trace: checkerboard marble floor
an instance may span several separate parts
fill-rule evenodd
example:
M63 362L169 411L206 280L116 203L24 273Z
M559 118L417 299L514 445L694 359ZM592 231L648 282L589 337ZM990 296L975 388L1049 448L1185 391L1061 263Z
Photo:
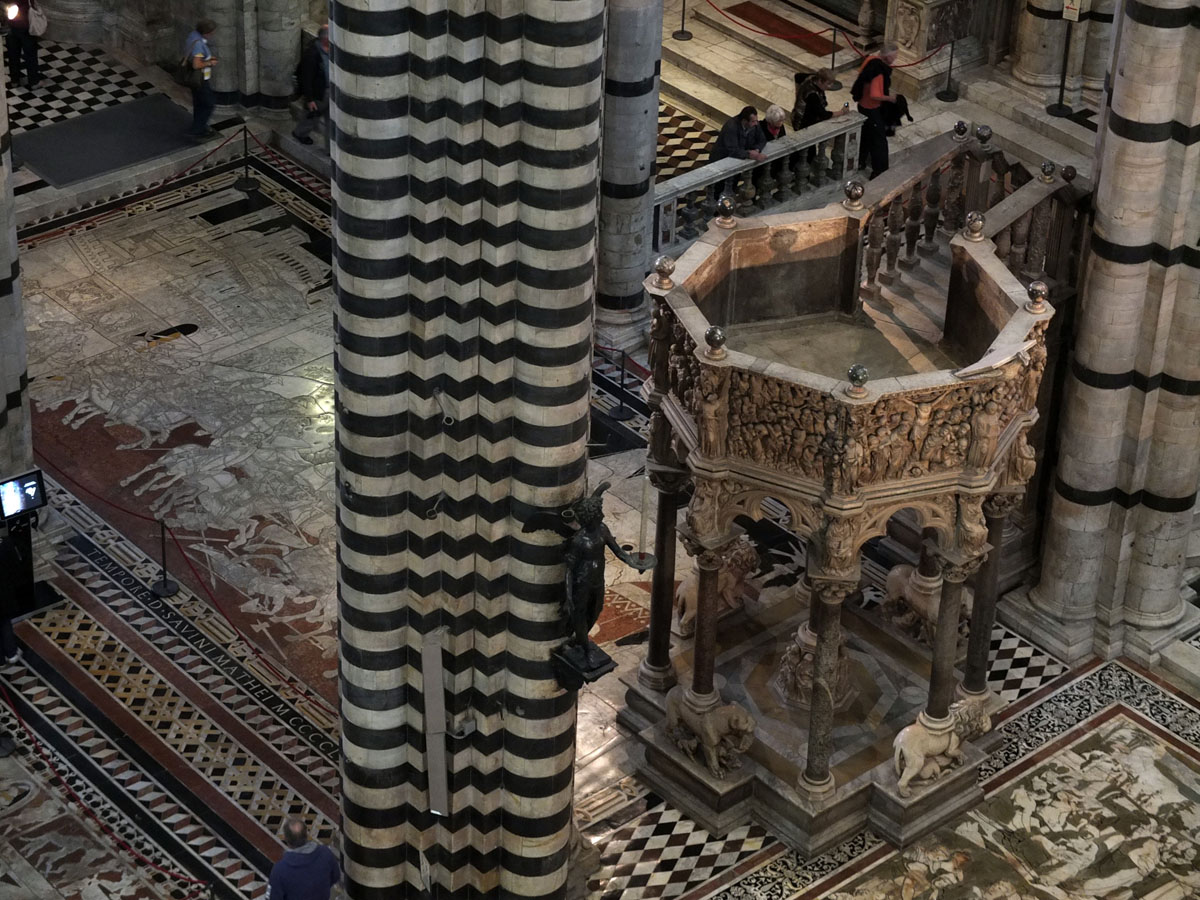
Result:
M36 89L9 81L8 108L11 132L20 133L135 99L153 91L154 85L100 50L42 40L39 48L40 82Z
M717 133L706 124L666 104L659 104L659 128L655 180L660 182L681 174L707 162L709 149Z

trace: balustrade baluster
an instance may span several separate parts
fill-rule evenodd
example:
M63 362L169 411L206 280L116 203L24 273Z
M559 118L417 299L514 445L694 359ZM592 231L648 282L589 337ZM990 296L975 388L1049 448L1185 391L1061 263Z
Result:
M781 158L779 167L778 184L778 198L781 203L786 202L796 196L793 185L794 175L792 163L795 153L788 153Z
M942 234L950 239L962 228L965 211L964 201L965 177L965 154L960 154L952 163L948 174L947 183L942 202Z
M884 239L884 218L881 210L874 210L868 226L868 245L865 254L866 277L865 282L860 287L860 296L878 302L881 298L881 289L878 283L877 278L882 252L882 247Z
M1020 272L1024 265L1030 228L1033 214L1033 210L1026 210L1012 225L1012 243L1007 263L1009 270L1016 274Z
M810 183L815 187L819 187L824 184L826 179L825 174L828 164L828 160L825 149L825 143L823 142L816 147L816 153L815 157L811 162L811 168Z
M701 217L701 211L697 203L697 198L702 195L698 192L691 192L684 198L686 205L679 211L678 218L680 222L679 233L683 238L692 239L700 235L699 221Z
M995 235L994 240L996 248L996 256L1001 260L1007 262L1011 250L1012 238L1012 225L1007 225Z
M795 167L795 178L793 186L793 192L798 196L802 196L809 186L809 180L811 172L811 167L810 156L813 152L812 148L803 148L797 155L797 163Z
M754 212L754 204L756 193L753 178L753 170L738 174L737 179L736 199L738 216L742 217L750 215Z
M885 245L886 253L886 269L878 274L878 279L882 284L891 285L899 280L899 271L897 267L904 224L904 209L901 197L896 197L890 205L887 217L887 232Z
M1020 276L1031 281L1042 280L1046 274L1044 266L1046 260L1052 217L1053 197L1046 197L1034 207L1030 228L1028 247Z
M846 176L846 151L847 135L843 134L836 137L833 141L831 147L831 160L832 164L831 179L838 181L843 181Z
M974 153L966 153L965 157L964 210L983 210L982 201L985 196L986 189L982 182L982 172L986 170L982 159L976 157Z
M934 170L931 174L930 184L926 192L924 215L924 227L925 239L918 244L918 252L925 256L931 256L936 254L938 250L936 235L940 212L941 190L941 170Z
M767 161L754 170L756 194L755 207L760 210L766 210L777 204L774 194L777 186L777 182L772 173L774 161Z
M924 208L921 183L917 182L912 188L907 208L907 219L905 223L905 256L898 260L900 268L910 270L919 265L920 259L917 253L917 246L921 231L922 215Z

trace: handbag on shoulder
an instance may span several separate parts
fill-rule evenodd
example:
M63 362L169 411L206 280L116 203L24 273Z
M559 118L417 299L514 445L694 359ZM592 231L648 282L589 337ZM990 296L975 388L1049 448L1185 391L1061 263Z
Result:
M28 28L29 32L32 36L39 37L43 35L47 29L48 25L48 19L35 0L30 0L28 14Z

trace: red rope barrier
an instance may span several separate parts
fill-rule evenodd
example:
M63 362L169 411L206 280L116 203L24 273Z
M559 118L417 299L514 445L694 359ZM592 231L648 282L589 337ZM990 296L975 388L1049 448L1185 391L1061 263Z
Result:
M768 32L754 28L730 15L719 7L711 0L705 0L712 8L739 27L752 33L760 35L783 39L801 39L819 36L833 30L828 28L818 32L806 32L799 34L783 34Z
M928 54L920 59L906 64L892 66L892 68L905 68L915 66L931 58L945 48L949 44L943 43ZM868 55L861 51L857 47L848 35L844 35L847 43L861 59L867 59Z
M337 717L338 711L328 704L310 688L296 681L289 675L278 668L262 653L228 614L192 563L177 535L164 521L163 525L192 574L214 608L245 643L252 653L272 674L302 697L312 702L332 717ZM140 520L159 524L160 520L128 509L88 488L64 473L41 453L35 451L46 466L54 471L58 477L92 497L125 514Z
M201 893L208 888L210 882L179 872L165 868L151 860L119 836L89 808L67 782L50 760L45 752L41 743L24 720L4 685L0 683L0 692L3 692L4 700L12 712L40 758L73 801L77 804L84 814L96 824L107 837L142 864L172 879L186 883L202 885Z

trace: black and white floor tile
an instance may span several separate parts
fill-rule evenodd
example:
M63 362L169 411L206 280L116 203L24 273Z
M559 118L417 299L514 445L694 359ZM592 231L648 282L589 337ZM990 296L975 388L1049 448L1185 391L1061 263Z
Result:
M707 162L710 147L718 134L706 124L666 104L660 104L658 145L655 180L660 182L681 174Z
M79 116L141 97L154 90L154 85L101 51L42 40L39 48L40 82L36 89L9 81L8 108L11 132L19 133Z
M736 865L776 841L757 825L736 827L724 837L714 837L677 811L664 805L652 809L631 824L620 829L604 842L600 873L592 883L593 895L597 894L604 900L677 897Z

